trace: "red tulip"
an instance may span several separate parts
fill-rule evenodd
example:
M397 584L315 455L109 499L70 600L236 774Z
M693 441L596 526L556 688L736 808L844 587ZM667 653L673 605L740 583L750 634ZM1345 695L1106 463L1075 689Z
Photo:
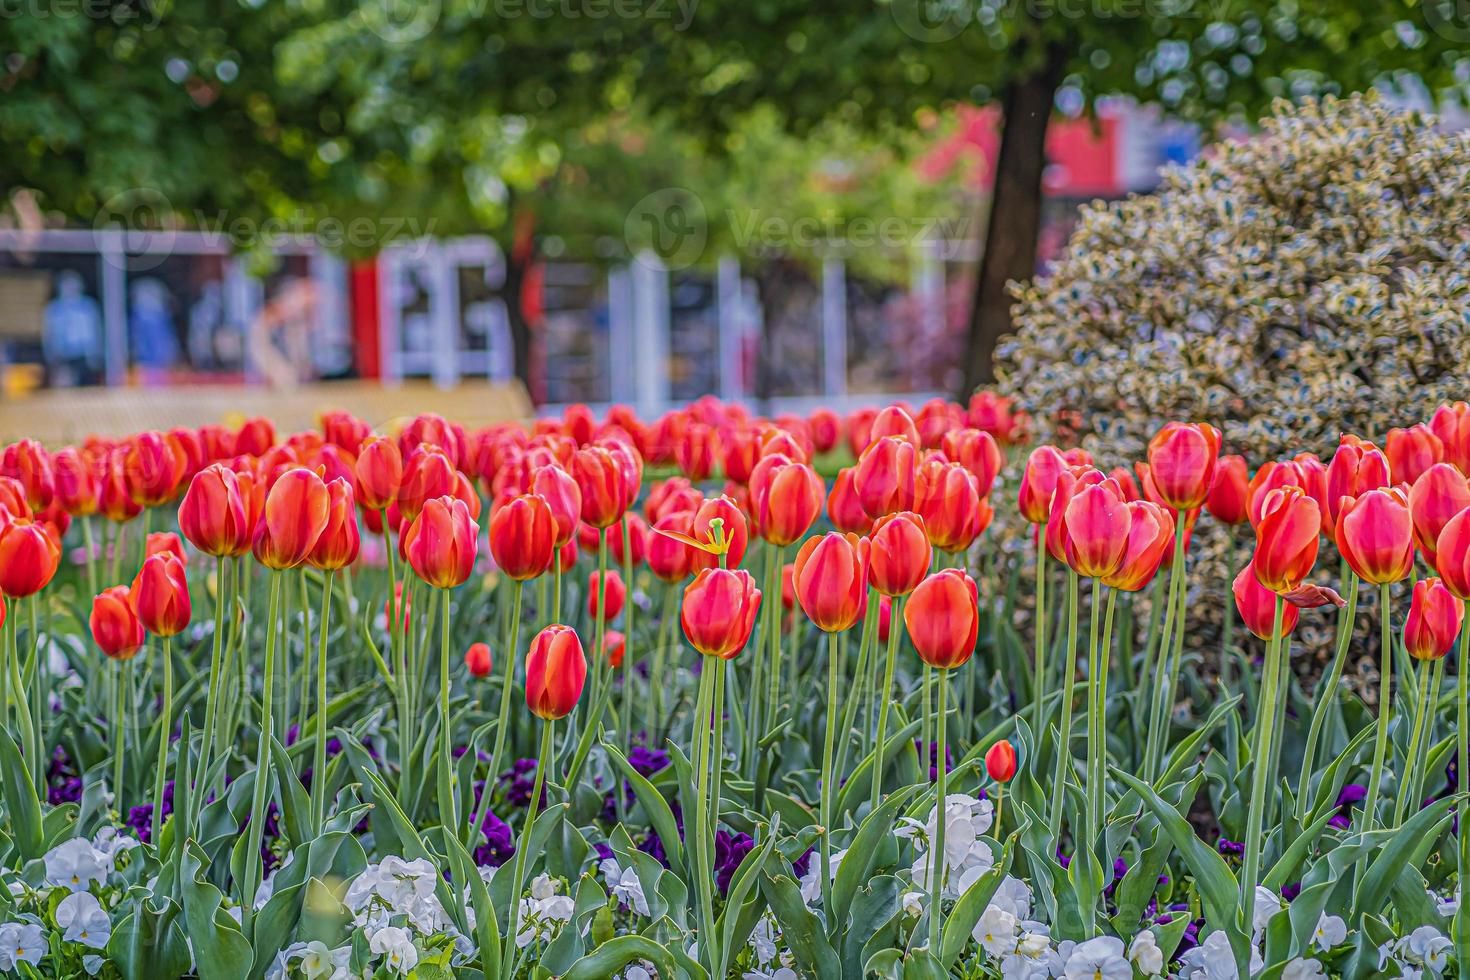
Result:
M1251 562L1244 567L1233 581L1232 589L1240 616L1247 628L1260 639L1271 640L1277 594L1261 584L1255 564ZM1288 635L1294 630L1299 620L1299 609L1291 603L1284 603L1281 630L1283 636Z
M257 529L253 549L258 561L271 569L284 569L299 566L310 555L329 518L330 494L321 478L313 471L299 467L283 473L271 487L265 499L263 520Z
M1164 504L1178 511L1187 511L1202 506L1208 498L1220 450L1221 439L1219 431L1206 423L1182 423L1172 422L1165 425L1148 443L1148 459L1151 475Z
M840 417L830 409L818 407L811 412L807 420L816 454L826 454L833 450L842 437L842 423Z
M484 678L491 674L493 667L492 653L489 645L483 642L476 642L467 649L465 656L465 661L468 672L476 678Z
M646 520L652 524L656 524L666 515L680 511L694 512L704 501L704 495L690 483L688 479L681 476L676 476L653 484L645 500L643 510Z
M138 434L130 440L125 459L126 473L131 494L136 502L144 507L157 506L173 498L185 474L187 462L182 450L176 443L171 443L161 432L151 431Z
M1313 567L1318 553L1321 522L1321 512L1316 502L1299 487L1284 487L1273 491L1264 499L1261 519L1257 527L1257 543L1253 562L1257 578L1263 586L1279 594L1291 592L1302 584Z
M603 446L589 446L577 451L573 458L571 473L578 485L581 495L581 520L597 529L605 528L617 522L629 504L623 473L619 462L610 449Z
M1437 539L1435 566L1446 587L1460 599L1470 599L1470 508L1465 508L1445 523Z
M649 532L646 522L634 510L628 510L620 520L603 531L607 541L610 559L616 564L623 565L626 557L628 563L635 565L640 564L646 556ZM625 557L624 538L624 528L626 524L627 530L628 551Z
M868 449L881 438L894 437L901 439L917 449L922 445L914 420L904 407L897 405L890 405L880 410L873 419L869 433Z
M623 609L627 594L626 586L617 570L610 570L607 574L605 585L599 572L594 572L589 576L587 608L589 617L596 619L599 607L605 598L604 621L614 619Z
M404 459L404 470L396 501L402 521L411 522L417 518L427 501L448 495L455 495L458 488L458 474L449 456L436 447L427 445L412 449Z
M177 635L187 627L191 617L191 605L184 564L169 552L150 556L144 562L130 591L130 597L139 621L145 630L162 638Z
M1309 498L1318 499L1312 492L1313 477L1306 467L1297 461L1270 461L1259 469L1251 481L1248 507L1249 517L1253 527L1259 524L1266 499L1272 491L1284 487L1292 486L1300 488ZM1323 497L1326 496L1324 475ZM1324 523L1328 517L1324 514Z
M940 445L945 457L963 466L975 477L979 496L984 497L990 493L995 479L1004 463L1004 455L992 434L973 428L962 428L945 433Z
M1445 447L1437 435L1426 425L1418 424L1408 428L1394 428L1389 430L1385 444L1385 453L1389 462L1394 483L1414 484L1424 472L1444 459Z
M497 566L513 580L524 581L538 577L550 568L556 553L558 528L551 508L546 500L538 494L524 494L501 504L492 510L488 533L491 554Z
M354 466L359 503L366 509L372 511L382 511L397 500L404 479L404 465L402 456L396 443L390 439L376 437L368 440L362 445Z
M235 434L234 445L235 453L241 455L263 456L275 443L275 431L273 425L268 419L257 417L246 421Z
M1045 546L1052 557L1064 564L1068 563L1067 551L1068 535L1066 524L1066 510L1072 496L1084 488L1103 483L1106 479L1101 472L1092 467L1070 466L1058 475L1051 501L1051 510L1046 522Z
M586 678L587 664L580 638L571 627L554 623L542 630L533 640L526 661L526 696L528 708L538 717L549 720L563 718L574 710L582 694Z
M610 667L616 669L622 667L626 652L626 637L622 632L615 630L607 630L604 637L603 652Z
M236 435L224 426L215 424L207 424L200 427L198 432L203 450L204 459L208 462L222 461L237 455L236 442Z
M1413 521L1407 500L1402 489L1371 489L1356 498L1343 498L1335 536L1340 552L1354 572L1365 581L1378 585L1400 581L1408 576L1413 567L1414 553Z
M762 598L762 592L755 587L753 578L745 570L702 569L684 590L681 608L681 626L686 638L701 654L732 660L744 648L750 636Z
M125 452L112 451L102 463L99 470L99 512L107 519L115 523L120 523L130 520L142 512L142 506L134 500L128 484L125 465Z
M916 443L898 436L883 436L875 440L859 459L854 472L854 485L861 504L870 517L876 519L891 513L910 510L914 507L917 464Z
M146 537L144 554L145 558L155 554L171 554L187 567L188 561L186 553L179 535L172 532L152 532Z
M183 535L202 553L215 556L239 555L250 549L254 528L248 521L245 502L236 473L223 464L214 463L194 475L179 507L178 522Z
M1435 564L1437 543L1440 533L1451 517L1470 506L1470 485L1462 474L1448 463L1436 463L1427 468L1409 490L1408 500L1413 520L1415 541L1430 565Z
M1052 499L1059 475L1069 467L1061 453L1055 446L1043 445L1034 450L1027 461L1020 483L1018 503L1022 517L1031 524L1041 524L1048 521L1051 511Z
M307 560L311 566L324 570L337 570L356 562L360 548L360 536L353 488L349 480L339 477L328 483L328 514L326 523Z
M1212 516L1222 523L1233 526L1244 523L1248 518L1249 481L1245 459L1238 455L1227 455L1219 458L1205 506Z
M1166 557L1172 553L1175 525L1174 517L1166 508L1151 501L1138 500L1127 502L1129 521L1126 545L1123 557L1117 569L1102 579L1104 585L1124 591L1134 592L1145 588L1154 578Z
M723 446L723 459L722 466L726 479L743 484L748 482L752 472L762 455L762 445L758 434L753 428L743 427L726 433L719 439Z
M883 644L888 643L891 624L893 602L889 597L880 595L879 600L878 641Z
M24 490L27 502L32 511L40 512L49 505L55 492L55 474L51 457L40 444L30 439L23 439L6 447L0 455L0 474L17 480Z
M769 543L783 547L798 540L805 534L822 510L825 489L821 479L808 464L795 462L785 455L776 454L763 457L752 473L749 485L754 528L757 534Z
M479 529L463 501L449 495L425 502L421 512L402 535L403 549L409 563L417 575L427 583L438 588L453 588L465 582L472 572L476 556Z
M838 471L827 498L826 507L828 518L837 530L866 536L873 526L873 520L867 513L858 497L854 483L855 467L846 467Z
M990 391L979 391L971 396L968 407L968 421L971 426L986 432L1005 445L1015 445L1025 440L1026 416L1013 410L1011 400Z
M793 586L797 600L808 617L821 631L832 632L848 629L856 623L864 611L869 578L868 545L862 539L837 532L831 532L820 537L814 537L803 544L794 561Z
M35 594L45 587L55 575L59 564L60 554L59 542L50 535L42 525L25 518L10 518L0 515L0 594L10 598L21 598Z
M692 481L700 482L708 479L714 470L718 448L717 434L711 426L696 422L689 426L684 438L674 445L675 458L682 472Z
M694 514L691 533L696 540L710 542L714 541L713 522L718 519L722 522L722 534L727 546L725 557L725 566L730 568L739 567L748 548L749 530L745 515L731 498L723 495L704 500ZM701 566L712 567L719 565L719 556L705 552L695 554L694 569Z
M932 549L923 518L913 512L900 512L882 518L876 523L869 542L869 582L879 593L890 596L901 596L911 593L928 573L932 558Z
M1117 482L1105 479L1096 485L1080 486L1067 500L1065 515L1066 536L1064 543L1066 562L1073 571L1084 578L1105 578L1118 570L1127 552L1131 517L1128 505Z
M949 568L929 577L922 582L905 603L903 614L906 628L920 658L927 665L941 669L951 669L963 665L973 654L978 634L979 617L977 585L969 575L959 569Z
M1422 660L1438 659L1446 655L1460 632L1464 616L1464 602L1455 595L1436 577L1417 581L1413 589L1410 609L1404 627L1404 647L1412 657Z
M89 624L93 640L107 657L118 660L127 660L132 658L145 643L145 632L131 603L128 586L119 585L106 589L94 598Z
M1429 423L1430 429L1440 440L1443 446L1445 460L1458 468L1464 474L1470 477L1470 404L1462 401L1449 405L1441 405L1435 412Z
M30 506L26 499L24 489L17 479L5 476L0 476L0 519L7 515L13 518L29 518L33 516Z
M933 545L949 554L965 551L990 523L993 513L979 491L978 483L972 473L960 464L943 462L941 457L932 457L917 468L915 509L923 517L924 527Z
M855 409L847 417L845 427L849 449L854 457L860 457L872 440L872 428L877 415L877 409L870 407Z
M576 563L578 555L578 541L574 538L558 549L556 561L560 571L564 575L571 571Z
M693 511L681 511L667 514L654 525L654 533L649 535L646 558L649 568L658 579L667 583L683 581L698 566L701 553L679 538L662 532L673 532L677 535L693 537Z
M1115 482L1120 490L1125 501L1131 502L1144 499L1132 470L1122 466L1118 466L1107 472L1107 476ZM1217 481L1218 479L1219 471L1217 467Z
M572 538L575 533L581 514L581 492L575 479L565 470L558 466L539 467L532 479L530 491L542 497L550 508L556 526L555 545L559 548Z
M1013 778L1017 770L1017 757L1014 747L1008 739L1001 739L989 748L984 756L987 773L992 780L1001 783L1007 783Z
M98 511L100 488L92 462L84 457L74 448L65 447L52 458L55 480L55 498L68 513L76 517L90 516Z
M1358 497L1370 490L1392 486L1388 461L1382 452L1368 444L1349 441L1344 437L1327 468L1326 487L1327 519L1334 530L1338 525L1344 498Z
M914 420L923 447L929 449L938 449L946 433L966 427L965 413L960 406L941 398L935 398L929 400L921 407Z
M182 457L185 463L180 477L179 486L190 479L213 460L206 458L206 450L202 439L197 430L177 427L166 432L166 438Z

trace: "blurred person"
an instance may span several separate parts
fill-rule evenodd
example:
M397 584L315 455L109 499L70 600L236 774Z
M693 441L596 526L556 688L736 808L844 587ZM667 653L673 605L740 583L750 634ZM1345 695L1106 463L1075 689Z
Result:
M56 295L44 308L43 354L50 384L59 387L93 384L99 377L103 364L103 331L99 304L85 290L85 285L79 273L70 270L60 273L56 281Z
M287 281L272 299L265 304L249 326L247 342L249 355L256 368L272 387L288 388L312 378L311 336L316 327L318 300L314 283L309 278L294 278Z
M161 384L168 382L168 374L177 364L181 355L180 346L170 308L171 297L163 282L155 278L149 277L136 280L132 287L129 317L129 331L134 362L145 385Z

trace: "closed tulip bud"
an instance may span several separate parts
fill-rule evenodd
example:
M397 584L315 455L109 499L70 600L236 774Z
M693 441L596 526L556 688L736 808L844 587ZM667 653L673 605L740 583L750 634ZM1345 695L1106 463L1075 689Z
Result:
M1206 500L1206 508L1215 519L1226 525L1235 526L1248 520L1249 481L1246 463L1243 457L1236 455L1221 456L1216 467L1209 493Z
M794 581L795 563L785 563L782 568L782 579L781 600L783 608L788 612L794 612L796 605L796 598Z
M8 476L19 482L25 492L27 503L33 512L43 511L50 503L55 493L55 474L51 457L40 444L30 439L23 439L6 447L0 455L0 475Z
M361 447L354 466L359 502L366 510L381 511L397 500L404 476L404 465L401 453L395 442L389 439L378 437L368 439Z
M236 474L224 464L215 463L206 467L193 477L179 507L178 522L183 535L202 553L214 556L239 555L249 549L254 528L249 522L245 500Z
M864 540L837 532L806 540L794 560L793 583L797 600L808 617L818 628L826 632L846 630L856 623L864 611L869 578L868 547Z
M1208 498L1220 450L1221 435L1214 427L1204 423L1182 423L1172 422L1165 425L1150 441L1148 447L1148 460L1152 477L1164 504L1178 511L1186 511L1202 506Z
M279 570L296 567L304 562L311 553L327 523L329 515L330 495L324 482L314 471L299 467L288 470L277 479L266 495L263 518L257 530L253 548L257 560L266 567Z
M717 450L717 434L713 428L697 421L689 426L683 439L676 443L674 448L675 458L680 470L692 481L699 482L709 479L715 467Z
M880 519L875 526L869 540L869 582L879 593L890 596L901 596L911 593L928 573L932 558L932 548L925 526L925 521L917 514L910 512L899 512Z
M1425 470L1409 491L1408 500L1414 526L1415 542L1423 553L1427 562L1432 565L1436 563L1436 548L1439 535L1452 516L1470 506L1470 483L1449 463L1436 463Z
M1073 466L1059 474L1052 497L1050 513L1046 523L1045 545L1049 554L1058 561L1068 564L1067 549L1069 534L1066 524L1067 507L1073 495L1086 487L1102 484L1106 479L1101 472L1091 467Z
M234 445L235 453L241 455L262 456L274 446L276 437L274 427L270 420L260 417L256 417L246 421L235 434Z
M1429 423L1430 429L1442 443L1445 461L1457 467L1464 474L1470 477L1470 404L1461 401L1453 404L1442 405L1436 410Z
M1088 578L1105 578L1118 570L1127 551L1131 518L1129 508L1118 485L1108 478L1094 485L1081 487L1068 498L1065 518L1066 534L1065 553L1068 566L1079 575Z
M24 518L10 518L0 515L0 594L10 598L23 598L37 593L50 583L58 568L60 556L59 542L50 535L43 525Z
M1317 499L1311 492L1312 477L1301 463L1294 461L1272 461L1261 467L1251 481L1248 509L1250 521L1253 527L1259 524L1266 500L1274 490L1286 487L1298 487L1310 498Z
M1464 616L1464 602L1455 595L1437 578L1422 579L1414 585L1410 608L1404 627L1404 647L1412 657L1421 660L1438 659L1446 655L1460 632Z
M830 409L818 407L809 415L807 421L815 452L820 455L831 452L842 438L842 425L840 417Z
M1116 483L1125 501L1131 502L1144 499L1140 491L1134 474L1127 467L1117 466L1108 472L1107 476ZM1218 481L1219 470L1217 466L1217 479Z
M1355 574L1367 582L1378 585L1400 581L1408 576L1413 567L1414 555L1413 522L1407 499L1400 488L1368 490L1356 498L1343 498L1335 536L1341 554Z
M355 456L359 453L362 444L371 434L371 429L366 422L349 412L337 410L323 413L320 419L323 436L328 443L338 446Z
M604 621L614 619L622 610L625 604L627 593L626 587L618 570L610 570L607 574L605 582L599 572L594 572L589 576L587 608L589 617L596 619L600 605L604 610Z
M865 535L872 529L874 521L867 513L857 495L854 479L856 467L847 467L840 470L834 480L827 498L826 507L828 518L836 529L843 532Z
M5 476L0 476L0 520L7 516L14 518L31 518L33 514L25 495L24 489L19 482L13 478Z
M855 469L854 483L860 502L870 517L876 519L891 513L914 509L917 466L916 443L898 436L884 436L876 439L860 457Z
M360 536L353 487L347 480L339 477L327 484L329 500L327 521L307 561L314 567L324 570L337 570L356 562L360 548Z
M727 545L724 565L728 568L739 567L748 548L749 534L748 523L744 513L730 497L723 495L704 500L695 512L692 524L692 535L700 542L714 542L714 521L721 521L721 534ZM720 563L718 555L700 551L696 556L694 567L717 567Z
M624 662L626 651L626 637L622 632L615 630L607 630L604 637L603 653L610 667L614 669L621 668Z
M681 626L686 639L703 655L732 659L742 651L748 641L762 600L762 594L747 570L705 569L700 571L684 591L680 615Z
M1251 562L1246 565L1234 579L1232 589L1238 611L1246 627L1258 638L1269 641L1272 637L1277 594L1260 583L1255 563ZM1284 603L1281 630L1281 636L1289 635L1295 628L1299 620L1299 609L1291 603Z
M922 445L926 449L939 449L942 440L947 433L965 427L966 421L964 410L958 405L941 398L929 399L920 409L914 420Z
M680 582L694 571L702 554L679 538L662 532L672 532L677 535L693 536L693 521L694 515L692 511L681 511L667 514L658 520L648 540L646 557L648 565L654 576L666 583Z
M942 438L940 448L948 459L963 466L975 477L978 494L983 498L990 493L995 479L1004 463L1004 455L994 437L989 433L973 428L962 428L947 432Z
M122 523L132 519L142 512L142 506L134 500L128 484L125 466L125 453L113 451L102 463L99 472L99 512L107 519L115 523Z
M570 626L554 624L545 628L533 639L526 661L526 705L536 716L546 720L563 718L574 710L582 694L586 678L587 664L580 638Z
M182 486L212 460L205 459L205 449L202 439L196 430L177 427L166 433L166 438L183 460L183 467L177 486Z
M1470 508L1466 508L1446 522L1437 539L1435 566L1445 586L1460 599L1470 599Z
M878 641L883 644L888 643L892 616L892 600L887 596L879 596Z
M484 678L491 674L493 667L492 653L489 645L483 642L476 642L467 649L465 656L466 667L471 676L478 678Z
M184 563L172 554L162 553L148 557L144 562L130 590L130 597L139 621L145 630L162 638L177 635L187 627L191 617L191 606Z
M1392 486L1388 461L1384 453L1368 444L1349 441L1344 437L1327 468L1326 487L1327 518L1335 530L1341 515L1344 498L1355 498L1371 490Z
M158 432L145 432L137 435L130 441L125 460L125 464L129 487L134 500L145 508L159 505L172 499L185 474L186 460L180 447Z
M634 565L642 563L646 556L649 531L646 523L634 510L628 510L619 521L607 528L602 532L606 539L610 558L613 563L620 565L627 563ZM627 531L627 548L625 553L624 534L625 524Z
M726 479L741 484L747 483L762 454L759 434L752 428L742 427L725 434L720 440L723 444L723 459L722 466Z
M426 502L419 515L403 534L404 552L411 567L422 580L437 588L455 588L469 578L476 558L479 529L463 501L449 495Z
M989 748L984 756L987 773L991 779L999 783L1008 783L1014 776L1017 770L1017 756L1011 741L1002 738Z
M188 561L183 543L178 534L171 532L152 532L146 537L144 558L157 554L171 554L187 567Z
M825 488L821 479L809 465L793 461L784 455L777 454L762 458L753 471L750 481L751 501L754 529L761 538L772 544L783 547L801 539L822 511Z
M1115 570L1102 578L1104 585L1124 591L1133 592L1142 590L1152 581L1166 556L1172 554L1175 523L1173 515L1161 505L1148 501L1128 501L1128 527L1126 544L1121 562Z
M845 424L848 446L853 457L859 458L872 441L872 428L877 415L877 409L866 407L855 410L848 415Z
M75 517L90 516L98 511L100 489L93 463L71 446L60 450L52 459L55 477L55 498L67 513Z
M560 571L564 575L571 571L575 565L579 554L577 540L574 538L558 549L556 561Z
M1031 524L1042 524L1050 518L1052 500L1059 476L1069 467L1061 453L1055 446L1043 445L1034 450L1029 457L1020 482L1018 505L1022 517Z
M979 617L977 585L968 574L958 569L949 568L928 577L915 590L906 602L903 610L906 629L921 660L927 665L940 669L952 669L963 665L973 654L978 634Z
M403 476L396 500L398 509L403 521L411 522L418 517L427 501L445 496L455 496L458 489L458 474L449 456L434 446L414 448L405 458Z
M538 577L550 569L558 547L556 541L558 531L555 518L547 501L538 494L524 494L492 508L488 532L491 555L497 566L512 580L525 581Z
M581 520L599 530L616 523L629 505L619 461L608 448L601 446L589 446L577 451L573 458L571 472L578 485L581 495Z
M564 469L558 466L547 466L538 468L531 480L531 492L541 496L549 506L556 526L555 545L559 548L574 536L581 517L581 492L575 479Z
M952 554L965 551L989 523L991 515L987 513L975 477L961 464L943 462L941 457L932 457L918 468L916 483L916 510L922 516L925 529L933 546Z
M1257 527L1256 551L1253 560L1257 578L1263 586L1278 594L1291 592L1300 586L1311 571L1318 553L1322 512L1316 502L1299 487L1284 487L1271 492L1264 501L1261 520Z
M648 522L655 525L666 515L681 511L695 512L704 500L704 495L682 476L676 476L653 484L644 502L643 512Z
M119 585L107 589L94 597L89 622L90 630L95 643L107 657L117 660L130 660L145 643L145 632L131 603L129 587Z
M869 433L869 447L884 437L896 437L908 443L916 449L922 446L918 431L912 416L902 405L890 405L880 410L874 418ZM875 517L883 515L876 513Z
M1389 462L1393 481L1399 483L1414 484L1424 472L1444 459L1445 450L1442 442L1429 427L1423 424L1418 424L1408 428L1394 428L1389 430L1385 443L1384 451Z

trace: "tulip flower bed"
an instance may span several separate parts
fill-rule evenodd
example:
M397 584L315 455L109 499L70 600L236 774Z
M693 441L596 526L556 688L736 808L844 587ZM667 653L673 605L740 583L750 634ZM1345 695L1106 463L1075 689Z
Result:
M1470 854L1459 774L1470 768L1464 603L1470 592L1470 406L1456 404L1376 445L1345 435L1330 459L1241 460L1207 423L1172 423L1109 474L1081 450L1026 446L1026 420L983 392L971 402L767 420L710 400L647 424L624 409L470 432L430 415L380 435L356 418L330 413L318 431L278 435L267 420L47 448L22 440L0 452L0 969L23 976L747 978L1273 978L1470 976L1470 928L1457 899ZM1201 632L1189 548L1198 520L1255 541L1236 569L1224 636ZM1309 619L1337 639L1320 678L1292 667L1294 630ZM1367 704L1345 682L1377 663ZM1379 628L1355 635L1360 603Z

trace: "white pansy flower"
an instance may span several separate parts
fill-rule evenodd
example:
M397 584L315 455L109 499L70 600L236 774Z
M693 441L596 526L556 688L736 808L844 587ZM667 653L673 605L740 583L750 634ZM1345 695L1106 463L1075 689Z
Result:
M799 975L792 969L785 967L778 967L773 971L757 970L747 971L742 974L743 980L800 980Z
M1279 896L1269 889L1258 885L1256 889L1252 929L1257 941L1271 919L1284 908Z
M1015 950L1016 945L1018 922L1015 916L1004 909L992 904L982 913L972 931L972 936L990 956L1001 957Z
M385 926L372 933L369 939L369 949L373 954L383 957L385 965L391 972L406 976L418 963L418 952L407 930L393 926Z
M1459 888L1448 896L1440 896L1428 889L1428 896L1435 902L1438 913L1445 918L1452 918L1458 910L1459 906Z
M1025 882L1015 876L1006 876L996 890L989 903L1006 910L1019 919L1024 919L1030 914L1032 902L1032 890Z
M530 887L530 894L532 898L542 902L558 894L560 887L560 880L551 878L546 872L536 876L532 881Z
M1148 977L1162 975L1164 968L1164 955L1152 930L1145 929L1136 935L1128 950L1127 958L1136 965L1140 972Z
M622 869L614 858L601 861L600 869L606 880L610 891L624 907L630 907L639 915L647 916L651 914L642 885L641 880L633 868Z
M1340 917L1323 912L1314 931L1312 942L1320 951L1326 951L1344 942L1347 936L1347 932L1344 920Z
M1073 949L1065 964L1062 976L1068 980L1133 980L1133 967L1124 954L1124 946L1121 940L1114 937L1100 936L1078 944Z
M1187 972L1180 975L1191 977L1200 976L1207 980L1240 980L1234 953L1224 932L1217 929L1209 934L1200 945L1181 954L1180 959Z
M799 883L801 896L807 905L811 905L821 897L821 861L818 855L813 854L809 860L807 872L801 876ZM830 862L830 870L831 878L835 880L842 860L848 852L844 850L833 852Z
M1326 976L1321 963L1315 960L1297 957L1287 962L1281 971L1281 980L1315 980Z
M1427 968L1437 974L1441 973L1447 964L1448 951L1452 948L1453 944L1441 931L1432 926L1422 926L1400 941L1400 953L1406 957L1410 963Z
M88 954L83 956L82 962L84 970L91 976L97 975L100 971L105 963L104 957L94 954Z
M104 881L111 863L110 859L97 851L90 842L82 838L71 838L47 852L43 859L47 883L61 886L75 892L86 890L92 882L100 883Z
M764 966L775 960L778 951L777 942L777 927L775 921L769 913L764 913L751 933L750 942L758 965Z
M34 923L8 922L0 926L0 971L13 971L17 963L25 962L35 966L49 949L42 928Z
M905 914L916 917L922 914L926 897L924 892L916 890L911 890L903 893L901 901Z
M350 946L335 951L328 948L324 942L314 940L305 945L298 967L309 980L321 980L321 978L329 978L339 965L344 965L350 955Z
M77 942L95 949L105 948L110 935L111 924L108 914L101 906L96 897L88 892L74 892L65 897L57 906L55 912L56 923L63 931L63 940L70 942Z

